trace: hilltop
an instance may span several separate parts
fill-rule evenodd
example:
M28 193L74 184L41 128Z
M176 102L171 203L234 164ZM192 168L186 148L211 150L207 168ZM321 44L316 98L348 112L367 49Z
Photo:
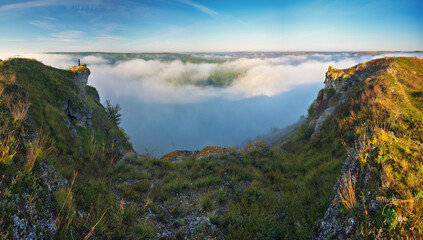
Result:
M30 59L11 59L0 62L1 101L0 108L2 116L0 171L4 174L0 183L0 204L3 210L0 214L0 234L3 238L124 239L302 239L421 238L423 233L423 144L423 59L402 57L377 59L346 69L329 68L324 81L325 85L308 111L308 116L278 143L270 146L263 142L254 142L241 151L235 149L209 146L199 151L177 151L167 154L160 159L134 153L125 132L118 127L119 117L116 106L101 104L97 90L87 85L90 70L84 64L67 70L55 69Z

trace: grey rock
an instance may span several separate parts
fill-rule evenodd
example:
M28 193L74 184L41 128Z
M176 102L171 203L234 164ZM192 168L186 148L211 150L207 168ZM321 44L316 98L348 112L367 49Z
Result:
M329 108L328 108L321 114L316 123L314 131L317 132L319 132L321 127L326 120L335 113L335 107L331 107Z
M59 176L58 171L52 166L47 164L47 159L44 159L38 173L41 176L38 181L39 189L37 196L30 192L24 192L14 200L16 205L21 206L17 211L17 213L12 216L13 223L12 234L13 239L53 239L58 229L56 218L55 219L54 193L64 187L68 184L67 180Z
M71 122L68 118L65 117L62 119L67 128L68 128L73 136L77 139L79 139L78 134L77 136L77 132L75 128Z
M92 113L92 108L84 103L83 101L76 96L75 96L71 98L73 99L68 99L62 106L62 108L65 112L68 117L74 121L77 126L84 127L90 127L91 125Z
M90 71L82 73L76 73L75 75L76 91L82 96L86 99L87 98L86 87L88 82L88 78L90 74Z

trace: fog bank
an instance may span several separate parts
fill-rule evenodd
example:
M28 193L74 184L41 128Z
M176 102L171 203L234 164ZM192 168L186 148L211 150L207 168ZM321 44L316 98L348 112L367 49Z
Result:
M328 66L334 66L338 68L346 68L368 60L385 56L414 56L423 57L423 53L392 53L375 55L347 53L307 54L288 55L275 53L261 57L257 55L249 56L210 55L213 59L220 58L223 63L207 62L208 54L196 54L207 60L194 63L177 60L165 61L157 59L125 59L113 62L108 59L98 55L79 56L74 54L21 54L20 57L34 58L54 67L67 68L76 64L78 58L90 68L91 74L88 84L98 88L102 103L109 98L113 104L119 103L122 108L122 126L131 138L137 152L147 152L160 155L176 149L183 150L200 149L208 145L231 146L239 145L247 139L253 139L258 135L266 134L273 128L281 128L296 122L316 97L319 90L323 87L323 83ZM235 77L227 86L216 86L205 84L210 76L216 72L223 73L235 73ZM0 54L0 60L13 56Z

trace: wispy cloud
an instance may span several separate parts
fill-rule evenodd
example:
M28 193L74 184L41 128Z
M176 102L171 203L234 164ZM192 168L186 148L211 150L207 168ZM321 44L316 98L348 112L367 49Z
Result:
M28 23L39 28L41 28L51 30L55 30L55 28L54 24L44 21L36 20L32 20Z
M58 0L34 0L36 1L31 1L16 3L8 4L1 6L0 7L0 11L13 10L19 10L28 9L36 7L55 6L65 5L69 4L69 2Z
M83 32L74 30L70 30L66 31L63 31L58 33L54 33L50 34L52 36L58 38L72 38L72 39L76 38L80 38L83 34Z
M93 1L73 0L36 0L32 1L28 1L22 2L17 3L7 4L0 6L0 12L3 11L11 11L15 10L16 11L34 8L41 7L62 6L73 6L88 7L92 7L101 6L102 7L107 4L100 0L98 1Z
M0 42L21 42L25 41L25 39L19 38L0 38Z
M179 0L179 2L180 2L187 5L191 6L198 10L211 16L215 18L217 18L219 15L219 13L203 5L193 2L189 0Z
M98 41L119 41L123 40L123 38L119 36L113 35L104 35L100 36L96 36L92 38L95 40Z
M80 41L80 40L84 34L85 33L81 31L71 30L67 30L69 31L65 31L54 33L52 33L48 34L52 37L39 37L36 39L43 41L51 41L60 43L61 42L76 42Z

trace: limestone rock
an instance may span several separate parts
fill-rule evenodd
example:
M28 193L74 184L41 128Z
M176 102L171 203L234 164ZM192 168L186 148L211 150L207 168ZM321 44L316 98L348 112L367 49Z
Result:
M77 65L72 67L71 70L74 74L75 75L76 91L82 96L86 99L87 98L86 87L88 82L88 78L91 72L90 71L86 66L85 64L80 64L82 65Z
M317 132L319 132L320 128L327 119L335 113L335 107L329 107L323 112L317 120L316 123L314 131Z
M63 105L62 108L67 116L72 120L74 121L77 126L86 127L90 127L91 125L92 113L92 108L84 103L83 101L76 96L75 95L72 99L68 99Z
M67 180L59 176L58 171L52 166L47 164L47 159L44 159L39 170L39 174L41 177L37 180L38 182L39 190L36 196L27 189L19 197L14 200L14 204L21 207L18 208L16 213L12 216L13 224L12 235L14 239L53 239L58 229L58 223L55 218L54 193L64 187L68 184Z
M175 150L165 155L160 159L164 160L168 160L174 163L181 162L190 157L195 156L199 153L199 151L195 151L179 150Z

